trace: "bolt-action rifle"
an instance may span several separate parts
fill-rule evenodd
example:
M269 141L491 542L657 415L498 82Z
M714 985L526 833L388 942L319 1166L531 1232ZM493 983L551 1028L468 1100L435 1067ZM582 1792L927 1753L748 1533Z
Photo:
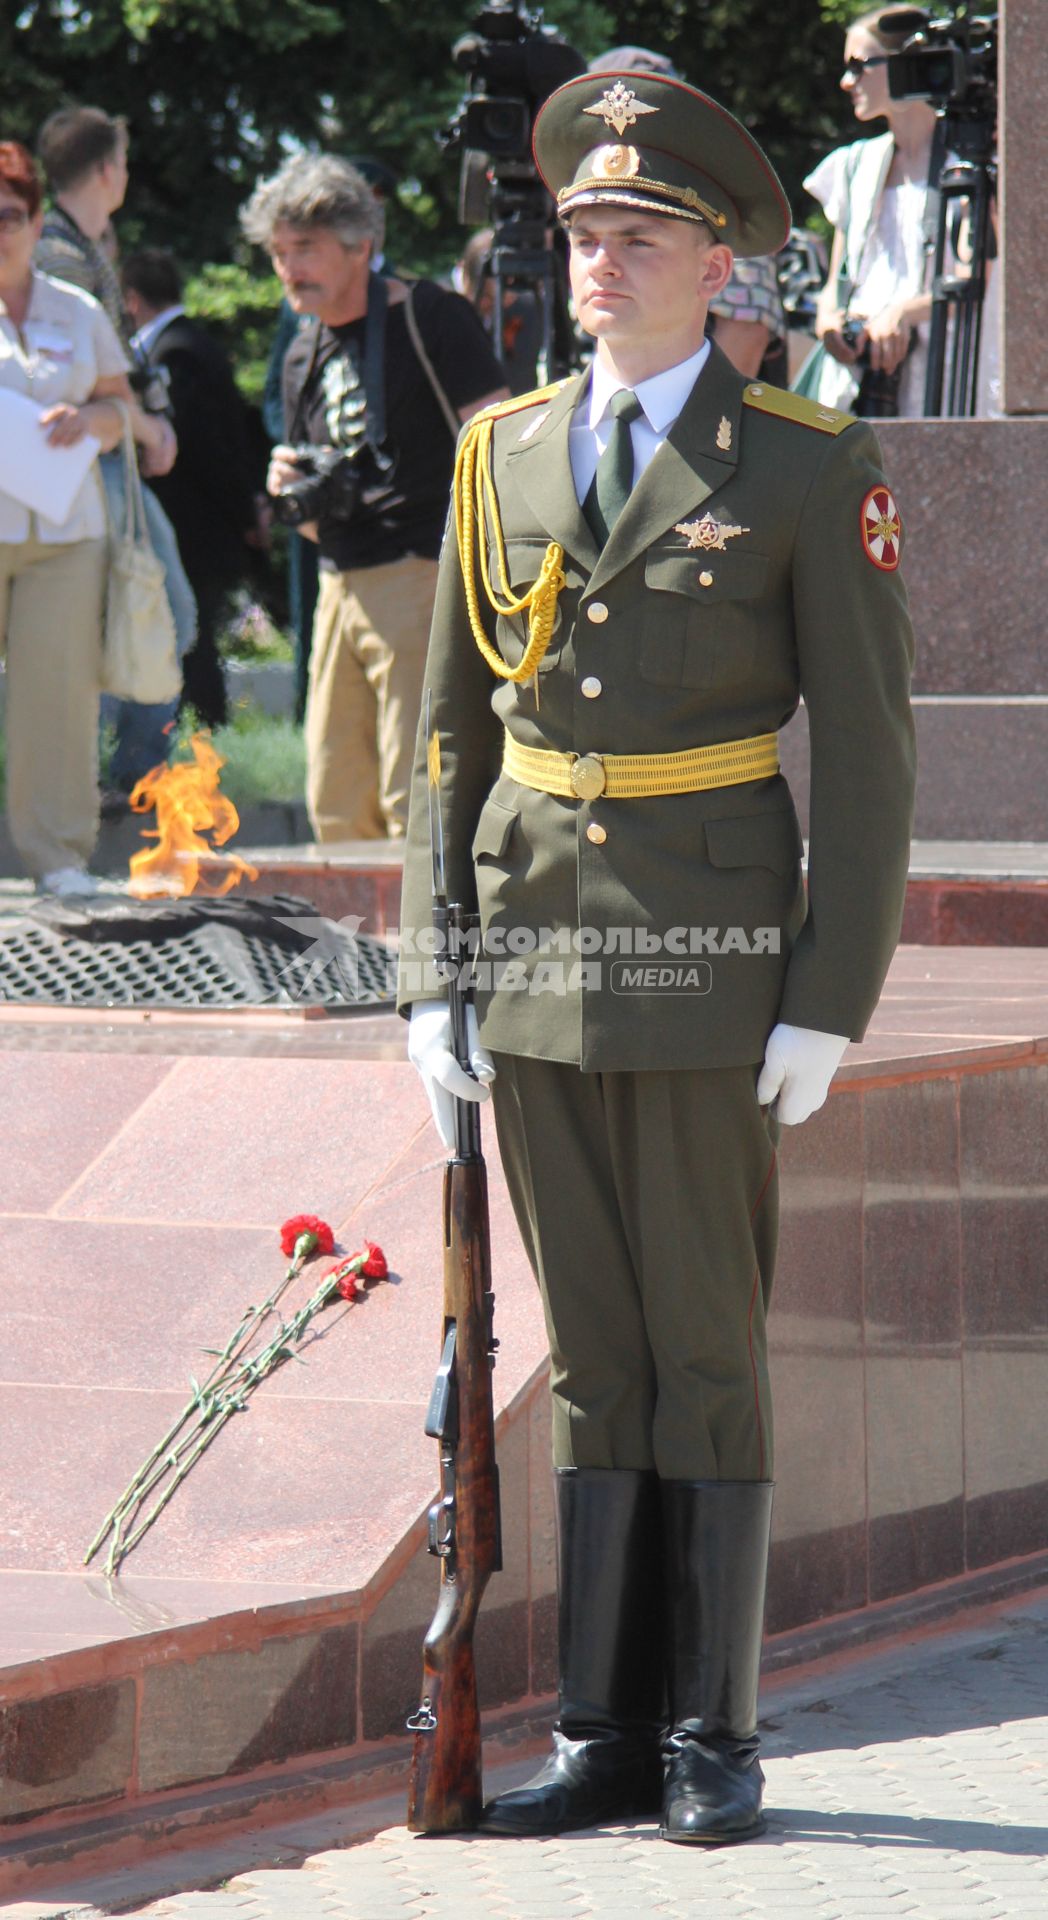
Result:
M495 1454L492 1379L495 1351L486 1175L477 1102L454 1099L455 1147L445 1169L443 1191L444 1294L442 1351L424 1431L440 1443L440 1495L429 1511L429 1551L440 1560L439 1604L424 1642L422 1703L406 1724L414 1736L406 1824L415 1832L469 1831L476 1827L482 1804L481 1741L473 1640L479 1606L490 1575L501 1568L499 1488ZM472 991L472 960L478 920L457 904L448 905L439 788L439 736L430 729L428 702L430 829L437 971L447 983L454 1057L470 1071L466 1013Z

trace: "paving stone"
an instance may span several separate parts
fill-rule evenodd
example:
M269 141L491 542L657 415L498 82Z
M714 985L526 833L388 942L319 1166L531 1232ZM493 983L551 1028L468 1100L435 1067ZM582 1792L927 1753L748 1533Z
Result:
M526 1843L474 1836L427 1843L394 1826L366 1844L334 1847L316 1818L298 1845L286 1820L269 1847L304 1864L271 1869L231 1857L228 1888L157 1898L158 1882L141 1874L142 1898L133 1912L134 1874L100 1884L115 1897L79 1907L28 1903L4 1910L10 1920L99 1920L118 1908L127 1920L548 1920L834 1920L1046 1920L1048 1905L1048 1715L1032 1717L1030 1707L1048 1698L1048 1594L937 1652L928 1645L875 1654L832 1676L825 1672L774 1706L775 1729L766 1746L769 1831L752 1845L716 1851L666 1845L651 1822ZM331 1834L348 1836L345 1813L332 1817ZM210 1884L221 1876L211 1855Z

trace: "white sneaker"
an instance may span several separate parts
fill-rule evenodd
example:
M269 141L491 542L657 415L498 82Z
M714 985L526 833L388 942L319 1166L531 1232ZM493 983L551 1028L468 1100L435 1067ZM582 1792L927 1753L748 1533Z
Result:
M74 867L67 867L46 873L38 883L39 891L61 898L73 899L93 897L97 891L96 881L86 870Z

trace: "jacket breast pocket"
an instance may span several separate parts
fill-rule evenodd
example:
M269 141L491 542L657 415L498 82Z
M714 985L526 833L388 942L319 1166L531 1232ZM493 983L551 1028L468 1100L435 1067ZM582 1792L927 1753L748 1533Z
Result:
M544 538L507 538L505 542L506 574L503 574L497 549L489 544L488 573L493 589L500 600L507 599L506 586L514 599L524 596L539 578L549 541ZM509 615L499 614L497 622L497 641L506 663L513 667L519 666L528 640L529 618L527 611ZM558 598L550 644L539 666L540 673L550 670L557 664L565 632L565 625L560 596ZM569 581L569 585L580 585L580 581Z
M653 684L730 691L744 687L757 661L760 632L760 605L766 584L769 564L766 557L752 553L683 551L679 548L650 550L645 563L645 595L638 663L640 676Z

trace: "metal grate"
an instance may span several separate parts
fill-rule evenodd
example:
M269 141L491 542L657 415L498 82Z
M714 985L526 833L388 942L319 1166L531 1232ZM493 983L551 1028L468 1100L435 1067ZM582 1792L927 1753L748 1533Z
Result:
M309 902L278 895L268 900L128 904L118 899L74 909L43 902L25 916L0 925L0 1001L97 1007L361 1006L389 1004L395 996L395 955L384 943L319 915Z

